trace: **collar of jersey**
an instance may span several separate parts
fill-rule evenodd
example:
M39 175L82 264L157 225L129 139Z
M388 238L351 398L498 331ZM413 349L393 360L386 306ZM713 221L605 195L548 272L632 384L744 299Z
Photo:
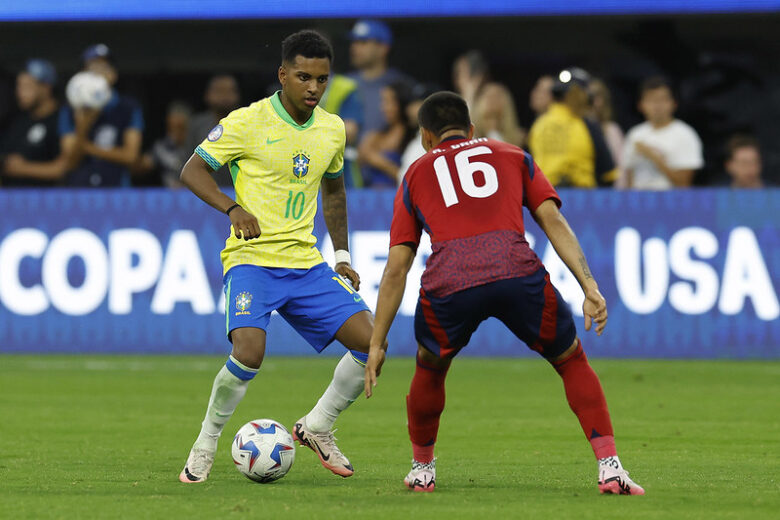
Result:
M277 115L284 121L297 130L304 130L310 127L314 121L314 111L312 111L311 117L302 125L298 124L289 114L284 107L280 99L281 91L278 91L271 96L270 101L273 108Z

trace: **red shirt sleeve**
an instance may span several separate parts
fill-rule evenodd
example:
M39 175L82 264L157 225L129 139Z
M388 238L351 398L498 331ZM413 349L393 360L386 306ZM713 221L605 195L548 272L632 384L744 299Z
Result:
M524 157L523 179L523 191L524 205L532 212L536 210L541 203L548 199L552 199L560 209L562 203L556 191L543 173L530 154L523 152Z
M390 232L390 247L406 243L414 244L415 248L419 245L422 229L422 227L416 216L407 181L411 176L407 173L402 184L397 191L394 203L393 217Z

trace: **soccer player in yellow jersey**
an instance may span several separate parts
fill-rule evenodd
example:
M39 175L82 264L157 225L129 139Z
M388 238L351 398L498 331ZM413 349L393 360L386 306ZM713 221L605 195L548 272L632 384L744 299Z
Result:
M282 41L282 63L278 72L282 91L229 114L209 134L182 169L181 179L200 199L228 215L232 229L221 256L224 269L227 338L233 343L231 356L215 378L203 426L179 478L183 483L205 482L211 469L220 434L262 364L266 341L266 330L271 312L275 310L319 352L336 339L349 349L336 366L332 381L313 409L293 426L293 437L318 455L323 466L344 478L353 474L353 467L336 445L332 430L336 417L358 397L364 385L364 370L374 318L358 293L360 278L350 265L344 183L342 178L345 131L342 120L317 106L327 85L334 53L328 41L315 31L300 31ZM324 218L336 252L335 272L322 260L312 233L319 189L322 193ZM228 163L235 187L236 201L222 193L209 173Z

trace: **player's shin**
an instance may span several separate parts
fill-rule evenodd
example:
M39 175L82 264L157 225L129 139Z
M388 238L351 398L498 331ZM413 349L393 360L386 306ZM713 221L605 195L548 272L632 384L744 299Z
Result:
M224 426L232 415L238 404L245 395L249 382L257 375L258 370L247 367L239 362L231 355L228 360L218 373L214 381L206 415L203 421L200 433L194 447L211 451L216 450L217 442Z
M445 405L445 381L448 368L440 368L427 364L418 357L416 369L407 398L408 427L413 449L413 457L415 461L422 463L430 463L434 458L434 449L440 422L440 417Z
M365 364L368 355L355 351L349 351L341 359L335 368L333 378L328 387L315 406L306 416L306 426L314 432L323 432L331 430L339 414L351 405L359 396L364 388Z
M591 445L598 460L616 456L616 450L611 421L606 401L599 379L589 364L580 341L573 354L565 359L551 363L562 378L567 399L572 410L578 418L583 430Z

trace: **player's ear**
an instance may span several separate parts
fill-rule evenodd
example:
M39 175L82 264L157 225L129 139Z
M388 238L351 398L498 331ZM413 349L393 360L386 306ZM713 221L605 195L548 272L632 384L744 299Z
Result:
M474 135L475 129L475 127L473 123L470 123L468 133L468 139L472 139Z
M432 132L427 129L423 127L420 127L421 137L421 142L426 152L433 148L433 136Z
M278 78L281 85L284 86L286 79L287 72L285 67L283 66L285 65L281 65L278 70Z

